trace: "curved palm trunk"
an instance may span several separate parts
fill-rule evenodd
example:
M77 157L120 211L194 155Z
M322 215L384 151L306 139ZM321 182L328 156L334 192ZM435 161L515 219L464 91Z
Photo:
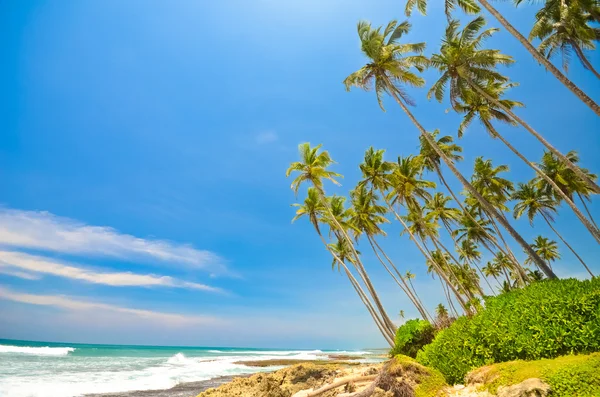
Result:
M575 49L576 54L580 61L583 65L585 69L587 69L593 73L599 80L600 78L600 73L597 72L593 66L589 61L578 44L572 41L570 42L571 46Z
M583 205L585 210L589 217L589 218L594 225L595 226L598 228L598 226L595 221L588 207L585 202L584 198L582 196L578 191L577 193L578 197Z
M462 290L462 291L469 300L475 298L470 291L460 280L452 268L451 264L445 261L451 274L455 280L457 284ZM440 246L450 257L452 261L458 265L459 263L451 252L445 246L441 241L432 238L435 247L439 250Z
M526 49L534 58L548 70L562 83L599 116L600 116L600 106L597 104L576 85L572 82L562 73L548 60L518 31L486 0L478 0L479 3L503 25L505 29L511 33Z
M475 261L472 261L472 263L476 268L480 274L482 278L483 278L490 289L490 291L492 295L496 295L493 288L491 284L480 267L479 266Z
M378 315L372 305L372 304L362 289L362 288L356 279L352 274L348 268L343 260L342 260L330 249L321 233L318 230L318 234L326 248L334 258L344 269L353 287L359 296L361 300L366 307L374 321L379 330L386 341L392 348L394 345L394 339L390 337L387 331L382 319Z
M544 213L541 213L541 214L543 218L551 229L578 259L585 268L587 271L591 276L593 278L595 277L587 265L583 260L571 246L562 236L552 225L552 224L548 218Z
M408 278L408 282L411 288L414 295L418 301L419 301L423 308L425 312L428 316L431 319L429 320L432 324L435 323L435 319L427 310L425 306L422 302L410 278Z
M553 190L563 199L574 212L578 218L596 239L600 244L600 232L581 212L574 203L559 187L555 182L538 167L530 161L515 148L500 134L496 130L490 123L488 126L496 137L497 136L508 148L531 168L541 177L552 186Z
M407 296L420 313L423 319L428 320L427 316L425 314L422 310L419 304L412 295L412 293L406 284L407 283L402 283L398 280L396 276L389 268L382 259L374 243L374 238L367 234L367 239L378 260L390 275L392 278ZM380 251L381 249L377 244L377 248L378 246Z
M388 90L399 105L404 111L415 125L426 140L467 190L481 203L482 207L491 213L509 233L522 247L539 266L549 279L553 279L558 278L554 273L514 228L504 219L500 215L494 207L482 197L472 185L465 179L452 162L439 147L435 141L416 119L410 111L404 104L397 95L394 87L391 83L387 82L387 86Z
M406 282L397 268L378 243L374 237L370 237L370 242L373 249L375 250L374 245L382 254L395 272L397 276L402 283L402 285L383 262L382 263L386 269L394 279L409 297L413 302L415 306L423 318L424 319L431 322L432 319L419 298L415 291L413 291ZM376 252L377 257L381 260Z
M565 156L547 141L546 141L544 137L535 130L527 123L519 117L510 109L505 106L499 101L491 96L476 84L467 76L461 76L461 77L465 79L469 85L473 89L489 101L493 103L500 108L535 137L551 152L555 155L584 182L587 184L590 189L596 193L600 193L600 187L585 174L579 167L574 164Z
M441 181L449 192L455 201L459 206L463 212L470 220L476 224L494 246L508 258L512 261L515 266L520 266L519 262L512 256L507 253L499 244L492 235L487 232L463 205L454 192L450 187L444 177L438 164L436 163L432 163ZM495 257L495 254L490 248L486 246L486 247Z
M387 199L385 199L386 203L398 221L402 224L404 228L408 233L410 237L421 252L427 260L431 261L435 265L437 270L442 271L439 268L438 270L436 262L432 259L431 254L426 246L422 246L415 237L399 214L394 210L392 206ZM465 302L463 302L458 293L452 285L453 290L457 296L459 302L465 311L467 311L466 307ZM443 280L448 283L450 282L444 274L440 274L440 277L445 279ZM385 197L385 195L382 196Z
M448 302L449 308L453 313L455 317L459 317L459 314L451 298L448 288L447 283L446 285L441 277L439 278L442 286L442 289Z
M355 249L352 241L343 227L339 223L333 214L325 196L323 189L319 186L315 185L321 200L328 213L335 225L337 229L344 237L356 261L357 269L375 303L392 338L395 333L396 327L387 314L372 283L360 258Z

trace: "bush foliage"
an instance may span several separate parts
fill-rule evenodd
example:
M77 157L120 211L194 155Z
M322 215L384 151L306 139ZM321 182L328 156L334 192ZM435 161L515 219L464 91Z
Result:
M521 290L515 290L487 300L485 309L472 318L461 317L449 328L440 332L432 343L426 346L417 356L417 360L423 364L436 368L452 383L461 382L470 370L483 365L520 359L525 360L534 360L574 353L586 353L600 351L600 279L581 281L575 279L549 280L535 283Z
M395 345L390 354L393 356L400 354L415 358L418 352L424 346L432 342L434 335L434 328L428 321L415 319L408 321L397 329L395 339Z

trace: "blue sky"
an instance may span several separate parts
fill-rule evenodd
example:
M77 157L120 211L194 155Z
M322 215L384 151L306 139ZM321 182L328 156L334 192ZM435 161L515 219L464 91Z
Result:
M403 17L403 1L230 0L217 2L140 0L120 1L12 1L0 3L0 183L0 337L78 342L317 348L359 348L385 345L344 277L331 271L329 259L307 222L290 223L295 198L283 173L301 142L323 143L338 163L334 169L346 176L343 188L328 191L344 192L359 179L357 165L368 145L388 149L389 158L417 152L417 131L389 100L387 114L380 111L372 93L345 92L341 80L364 63L355 30L357 20L366 19L378 25ZM506 32L499 32L488 44L516 57L517 63L505 72L521 84L510 96L528 105L518 112L560 150L577 149L585 166L599 172L600 141L596 116L535 62ZM475 157L484 156L512 167L511 179L524 182L533 174L475 123L462 140L466 160L459 165L467 174ZM430 307L441 301L437 283L424 273L422 259L406 238L398 237L399 230L393 225L383 246L401 267L417 273L416 285ZM443 105L425 100L425 90L409 90L417 103L414 113L428 129L454 135L460 119ZM446 21L440 6L432 3L428 17L412 16L413 29L407 40L428 42L428 54L437 49ZM598 246L566 208L557 220L559 228L598 273ZM401 308L410 316L416 313L363 247L368 264L390 314L397 319ZM541 156L540 145L519 128L499 127L532 160ZM598 82L573 59L568 76L598 101L600 97ZM507 2L496 5L526 34L535 7L514 8ZM563 260L556 268L561 276L584 276L574 259L562 245ZM541 222L532 229L525 220L514 223L529 241L537 234L551 235ZM423 73L430 86L436 77L434 70ZM599 64L598 52L590 54L592 63ZM600 215L597 199L589 208Z

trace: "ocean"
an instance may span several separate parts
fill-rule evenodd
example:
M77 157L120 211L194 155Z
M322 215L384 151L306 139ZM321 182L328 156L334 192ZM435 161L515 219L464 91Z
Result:
M361 356L363 361L379 361L374 354L382 352L356 351L280 350L241 348L108 345L37 342L0 339L0 397L74 397L90 394L169 389L179 385L229 376L241 375L274 370L280 367L251 367L235 363L244 360L295 359L302 360L327 359L332 354Z

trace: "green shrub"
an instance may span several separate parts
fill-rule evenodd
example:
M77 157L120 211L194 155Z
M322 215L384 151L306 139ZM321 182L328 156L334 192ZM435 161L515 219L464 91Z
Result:
M417 360L423 364L436 368L444 375L449 383L461 382L470 370L483 365L520 359L525 360L534 360L575 353L586 353L600 351L600 279L581 281L575 279L553 280L538 282L520 290L515 290L487 300L485 309L471 318L461 317L450 327L438 333L434 341L417 354Z
M415 358L418 352L424 346L432 342L434 335L434 328L428 321L415 319L408 321L397 329L395 339L395 345L390 354L393 356L400 354Z

